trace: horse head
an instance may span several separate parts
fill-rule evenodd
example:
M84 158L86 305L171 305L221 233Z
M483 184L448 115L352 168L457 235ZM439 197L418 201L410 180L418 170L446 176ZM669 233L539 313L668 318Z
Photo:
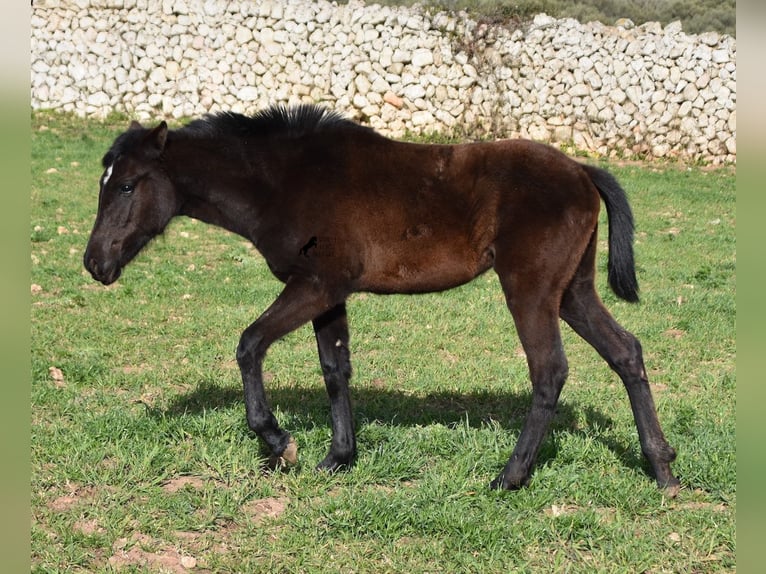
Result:
M172 217L178 213L180 205L179 197L163 166L163 154L167 146L168 126L164 121L152 129L144 128L136 122L131 123L130 128L119 136L102 159L104 171L101 177L97 217L84 254L84 265L94 278L107 286L118 279L124 266L128 264L151 239L162 232Z

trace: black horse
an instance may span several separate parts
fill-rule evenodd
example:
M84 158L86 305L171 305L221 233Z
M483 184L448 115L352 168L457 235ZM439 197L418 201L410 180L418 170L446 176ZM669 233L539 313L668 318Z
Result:
M104 155L97 217L83 260L92 277L107 285L117 280L124 266L177 215L187 215L227 229L252 241L284 288L272 305L243 332L236 353L243 380L248 424L281 462L296 463L297 445L272 414L263 385L262 362L271 343L312 320L332 414L331 450L317 467L331 471L351 465L357 452L349 392L351 370L345 301L352 292L415 293L445 290L467 282L491 268L497 273L527 358L533 390L532 405L512 455L491 487L511 489L526 485L568 372L559 329L559 317L590 343L618 374L627 389L643 452L653 468L658 485L674 493L680 484L669 468L676 454L663 435L652 398L638 340L614 321L594 290L599 202L605 202L609 224L608 282L619 298L638 301L633 252L633 217L624 191L607 171L576 162L549 146L518 139L457 145L426 145L393 141L319 106L271 107L250 118L229 112L203 118L173 131L163 122L151 130L133 122Z

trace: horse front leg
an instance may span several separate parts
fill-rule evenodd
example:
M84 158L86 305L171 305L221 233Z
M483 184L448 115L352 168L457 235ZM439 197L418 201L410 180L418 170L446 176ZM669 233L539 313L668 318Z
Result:
M289 433L281 428L269 405L263 383L262 364L267 351L272 343L331 308L333 305L328 297L314 283L291 279L271 306L252 324L242 334L237 350L237 361L240 368L243 384L248 427L260 437L272 453L271 463L274 467L285 463L292 464L297 463L297 445Z
M318 464L317 468L333 472L351 465L356 455L356 441L349 390L349 381L352 371L350 362L349 337L345 304L340 304L313 321L322 371L330 401L332 425L332 440L330 450L326 457Z

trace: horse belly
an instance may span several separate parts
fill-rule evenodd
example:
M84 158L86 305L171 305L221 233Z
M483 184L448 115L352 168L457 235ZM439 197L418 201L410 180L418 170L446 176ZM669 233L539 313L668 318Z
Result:
M375 244L368 246L364 270L360 283L361 290L379 293L420 293L446 290L468 282L492 266L492 253L490 248L478 249L465 243L452 241L448 243L442 243L431 241L414 241L410 240L391 245Z

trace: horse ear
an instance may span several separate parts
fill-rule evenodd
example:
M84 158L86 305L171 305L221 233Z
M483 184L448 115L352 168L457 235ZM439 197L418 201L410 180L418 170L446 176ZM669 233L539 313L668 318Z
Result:
M163 151L166 143L168 131L167 122L163 121L149 133L146 139L148 145L152 147L159 156Z
M129 129L130 130L132 130L143 129L141 125L138 121L134 120L130 122Z

